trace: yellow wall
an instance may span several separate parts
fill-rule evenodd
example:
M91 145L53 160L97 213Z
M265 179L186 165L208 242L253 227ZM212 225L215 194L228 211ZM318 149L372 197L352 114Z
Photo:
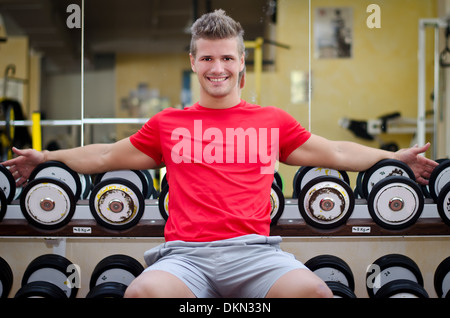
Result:
M382 0L375 2L381 7L381 29L368 29L366 22L369 15L365 10L374 1L356 0L313 0L312 5L312 26L314 26L314 10L318 7L353 7L353 57L348 59L314 59L314 29L312 33L312 77L311 124L312 132L330 139L355 141L375 147L379 146L378 142L369 142L356 137L349 131L338 125L338 120L343 117L361 120L374 119L391 112L398 111L405 117L416 118L417 111L418 35L418 19L437 17L437 1L409 0ZM308 1L288 0L280 0L278 10L277 41L291 46L290 50L278 48L276 58L276 72L263 74L261 104L277 106L287 111L308 129L308 103L292 104L290 92L291 86L290 77L292 71L308 72L309 65L308 30ZM286 187L284 193L289 196L292 194L292 178L297 168L281 166L279 171L284 177ZM395 141L402 147L409 147L413 135L381 135L381 139L386 142ZM427 41L427 69L433 70L433 42ZM252 86L251 73L242 96L251 101L254 95ZM432 74L428 73L427 96L431 95ZM353 188L356 173L350 173ZM428 33L427 39L434 38Z
M16 67L15 73L13 77L29 81L29 67L30 63L29 50L29 44L28 37L24 36L16 36L12 37L9 37L7 41L3 43L0 43L0 75L3 79L6 67L11 64L15 65ZM28 107L29 95L27 82L23 82L23 95L21 99L23 103L23 109L26 115L28 112ZM0 95L3 95L3 85L1 89ZM11 72L8 76L12 76Z

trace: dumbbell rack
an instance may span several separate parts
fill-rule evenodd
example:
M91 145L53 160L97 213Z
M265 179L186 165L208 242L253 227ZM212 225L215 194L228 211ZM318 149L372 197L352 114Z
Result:
M345 224L337 228L324 230L312 227L303 220L299 212L297 199L286 199L284 212L276 224L271 227L271 235L278 235L288 237L348 236L353 237L376 236L445 236L450 235L450 226L446 225L439 216L436 206L432 199L425 199L424 209L418 221L410 227L400 230L391 230L385 229L375 223L369 215L366 199L356 199L353 213ZM8 207L5 217L0 223L0 237L145 237L163 237L165 222L160 214L157 200L146 200L144 214L139 223L130 229L122 231L108 229L98 224L90 212L88 199L78 201L74 215L70 222L64 227L52 231L39 229L30 225L23 216L20 207L19 203L16 199Z

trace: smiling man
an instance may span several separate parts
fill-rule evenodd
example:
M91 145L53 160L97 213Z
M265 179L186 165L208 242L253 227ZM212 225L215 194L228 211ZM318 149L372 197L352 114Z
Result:
M165 227L165 243L146 252L144 257L148 265L147 269L131 283L126 292L125 297L330 297L332 294L326 284L292 255L280 249L281 238L270 236L270 191L276 159L287 164L299 166L319 166L351 171L364 171L380 160L390 158L403 161L411 167L420 183L425 183L437 163L420 155L430 146L414 147L393 153L348 142L331 141L309 133L290 115L276 107L264 107L250 104L240 98L241 81L240 77L245 67L243 32L241 25L226 15L224 11L219 10L202 16L193 26L190 58L192 70L196 73L200 84L200 101L184 110L167 109L154 116L133 136L112 144L96 144L78 148L55 151L14 150L18 157L4 163L10 170L19 184L24 183L37 164L50 160L62 161L77 172L90 174L119 169L151 169L166 165L170 196L170 214Z

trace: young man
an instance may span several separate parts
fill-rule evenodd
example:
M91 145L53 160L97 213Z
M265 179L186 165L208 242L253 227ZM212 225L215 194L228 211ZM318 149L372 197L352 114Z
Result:
M219 10L203 16L193 24L190 59L192 69L197 75L201 88L199 102L184 110L168 109L153 117L133 136L109 145L98 144L55 152L13 149L18 157L4 163L21 183L25 182L36 165L49 160L62 161L76 171L89 174L118 169L148 169L166 165L170 192L170 215L165 227L165 243L145 253L144 257L149 267L131 283L125 297L331 297L332 293L324 282L291 255L279 249L280 237L270 237L270 203L268 199L276 160L295 166L320 166L349 171L364 171L382 159L393 158L407 163L414 171L419 182L424 184L437 164L419 155L428 149L429 145L403 150L393 153L371 148L348 142L331 141L309 133L288 114L277 108L252 105L240 99L241 77L245 67L243 33L242 26Z

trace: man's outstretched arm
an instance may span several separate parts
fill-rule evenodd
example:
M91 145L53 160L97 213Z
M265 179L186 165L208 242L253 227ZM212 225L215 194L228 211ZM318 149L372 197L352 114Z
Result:
M395 159L406 163L413 171L416 177L416 181L422 184L427 184L431 173L438 164L434 161L427 158L422 155L430 146L430 144L420 147L414 147L406 149L402 149L396 152L391 152L365 146L356 143L343 141L332 141L316 135L312 135L309 140L291 153L285 162L290 165L307 166L316 166L348 171L365 171L379 161L385 159Z
M134 170L158 168L155 161L134 147L128 137L115 143L109 144L94 144L75 148L53 151L49 151L45 150L41 152L31 149L23 150L12 148L17 157L2 163L4 166L8 167L19 185L23 184L29 177L34 168L41 163L49 161L59 161L64 163L76 172L87 174L93 174L108 171L124 169L136 169Z

